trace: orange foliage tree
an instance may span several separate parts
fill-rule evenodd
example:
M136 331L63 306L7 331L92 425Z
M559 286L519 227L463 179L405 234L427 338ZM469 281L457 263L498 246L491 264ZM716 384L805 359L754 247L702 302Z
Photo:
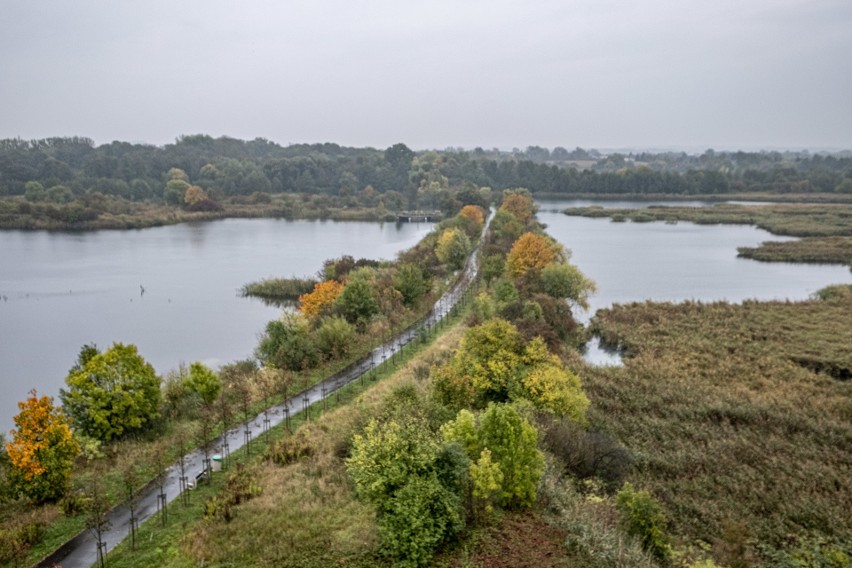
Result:
M527 231L516 240L506 258L506 269L511 276L516 278L523 276L531 270L541 270L560 257L559 245L542 236Z
M67 419L59 408L53 405L53 398L46 396L38 398L35 390L31 390L29 399L18 403L20 413L13 418L17 429L11 431L12 438L6 445L6 451L13 466L11 476L15 487L26 496L36 502L55 500L63 496L70 485L70 480L74 459L79 452L79 446L73 438Z
M519 194L511 194L504 199L500 209L508 212L525 225L531 221L535 212L535 206L531 197Z
M485 218L482 210L479 206L473 205L466 205L460 210L459 214L461 217L468 218L474 221L481 226L484 222Z
M299 296L299 308L302 314L309 318L315 318L333 305L344 289L344 284L333 280L326 280L315 285L312 292Z

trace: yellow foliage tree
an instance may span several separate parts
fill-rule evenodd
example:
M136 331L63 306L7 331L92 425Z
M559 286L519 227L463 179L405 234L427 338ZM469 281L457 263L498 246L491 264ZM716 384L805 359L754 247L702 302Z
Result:
M442 232L438 239L435 251L438 258L441 262L447 264L450 268L454 270L462 268L469 252L471 248L471 244L469 239L465 233L455 228L450 228Z
M196 185L192 185L186 189L184 196L184 202L189 208L208 199L208 194L204 189Z
M79 452L79 446L74 439L66 418L58 407L53 406L53 399L47 396L37 397L36 391L32 390L28 399L17 404L21 412L14 418L16 429L12 431L12 438L5 447L13 468L12 477L15 486L25 495L36 502L40 502L57 499L63 496L70 484L70 478L74 459Z
M551 241L544 237L528 231L516 240L506 258L506 269L511 276L516 278L523 276L531 270L539 271L560 258L561 252L558 244Z
M535 212L535 205L531 197L524 195L513 193L506 197L501 205L501 209L511 214L519 221L525 225L531 221Z
M565 416L583 425L586 421L586 410L591 402L583 391L579 377L560 365L551 363L537 366L522 378L522 384L529 398L534 405L559 416Z
M304 294L299 297L299 308L302 314L309 318L315 318L324 311L331 307L344 290L344 284L333 280L326 280L315 285L313 291L307 294Z

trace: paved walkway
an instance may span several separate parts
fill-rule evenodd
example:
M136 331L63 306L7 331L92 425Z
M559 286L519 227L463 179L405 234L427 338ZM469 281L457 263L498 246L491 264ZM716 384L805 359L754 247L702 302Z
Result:
M373 349L371 353L339 373L275 406L268 410L269 427L274 427L283 422L290 411L296 412L322 400L337 390L361 377L403 349L405 345L417 339L421 325L431 328L439 324L460 301L478 272L477 248L467 260L463 273L453 288L446 292L435 304L423 322L416 324L389 341ZM88 568L97 563L97 538L87 529L39 563L37 567ZM236 451L244 445L247 438L255 440L264 434L264 422L267 412L258 415L248 423L248 437L243 424L228 431L214 440L210 447L219 448L224 447L226 439L230 451ZM111 550L129 535L130 525L130 510L122 504L108 513L109 528L102 536L106 552ZM137 527L158 513L159 485L151 483L143 490L136 507ZM167 469L163 489L166 503L170 503L180 496L182 487L180 461ZM196 450L183 457L185 474L191 479L204 470L204 453L200 450Z

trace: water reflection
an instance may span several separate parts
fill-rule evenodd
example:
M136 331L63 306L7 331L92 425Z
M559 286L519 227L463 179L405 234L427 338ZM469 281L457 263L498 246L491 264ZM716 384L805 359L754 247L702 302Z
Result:
M590 312L576 315L583 324L598 310L615 304L649 300L678 302L687 300L740 302L747 299L768 300L804 300L826 285L852 282L852 274L845 266L784 263L766 263L737 257L737 246L753 247L766 240L783 241L791 238L776 236L756 227L737 225L699 225L687 222L668 224L659 222L641 223L613 223L606 219L596 219L563 215L561 211L570 206L578 206L579 200L543 202L538 217L541 222L548 224L548 233L572 252L571 261L596 282L598 293L590 298ZM590 345L588 358L607 360L595 345ZM605 202L627 207L649 206L650 202L624 202Z
M599 336L593 336L584 347L583 354L583 359L588 363L595 366L623 366L623 360L618 348L604 343Z

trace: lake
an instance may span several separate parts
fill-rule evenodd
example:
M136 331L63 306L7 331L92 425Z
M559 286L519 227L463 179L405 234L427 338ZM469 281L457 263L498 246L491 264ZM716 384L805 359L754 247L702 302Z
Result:
M0 232L0 431L9 431L19 402L31 388L56 397L82 345L92 342L105 349L115 341L137 344L142 355L163 375L183 362L199 360L213 367L250 356L266 323L281 312L259 301L237 297L237 290L247 282L275 276L303 276L315 274L325 259L344 255L390 259L425 236L433 225L255 219L233 219L130 231L107 231L83 233ZM674 301L686 300L803 299L828 284L852 282L850 271L842 266L769 263L737 258L737 246L754 246L765 240L785 240L757 228L745 226L648 223L614 223L608 220L566 216L558 212L565 208L597 204L607 207L642 207L663 202L565 200L540 202L539 220L547 224L549 233L573 252L572 261L599 285L589 313L613 303L645 300ZM703 202L671 202L671 204L701 206Z
M393 259L398 252L414 245L433 228L433 224L408 224L260 219L230 219L129 231L105 231L80 233L0 231L0 432L7 432L13 425L12 418L18 411L16 402L25 399L30 389L56 397L83 344L94 343L105 349L114 342L133 343L160 374L197 360L214 367L251 356L266 323L281 313L257 300L238 297L238 289L245 283L269 277L314 276L324 260L348 254L356 258Z
M597 283L598 291L590 300L591 309L580 318L586 320L599 308L621 303L650 299L660 301L681 301L691 299L705 301L725 300L735 302L751 299L802 300L829 284L852 283L852 274L845 266L783 263L765 263L737 257L737 246L755 246L766 240L791 240L751 226L733 225L700 225L682 222L676 224L616 222L610 220L568 216L558 212L566 208L598 204L608 207L641 207L670 204L665 202L591 202L587 200L565 200L561 201L540 201L539 220L548 225L547 232L572 251L572 262ZM691 206L702 206L703 202L693 202Z

